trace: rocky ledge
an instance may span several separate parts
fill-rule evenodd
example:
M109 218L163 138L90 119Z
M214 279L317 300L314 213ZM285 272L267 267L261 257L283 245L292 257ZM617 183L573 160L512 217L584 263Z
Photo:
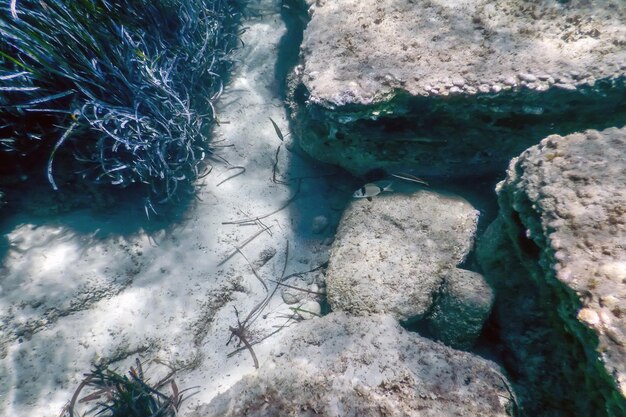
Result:
M501 214L479 243L479 258L487 277L498 291L494 316L509 354L504 365L511 371L514 382L527 386L534 385L534 397L525 403L528 415L559 415L626 416L626 250L626 134L626 129L611 128L601 132L592 130L567 136L550 136L511 161L506 178L497 188Z
M405 416L438 417L466 416L501 417L514 415L515 401L507 382L494 363L467 353L454 350L438 343L402 329L392 317L381 315L366 317L351 317L339 311L321 318L308 321L292 328L273 358L262 365L257 374L245 377L232 388L214 399L211 403L197 407L191 417L228 416L264 417L281 416L305 417L322 416L398 417Z
M603 128L622 124L626 119L626 3L618 0L585 1L468 0L462 1L439 0L398 2L393 0L307 0L310 19L301 45L300 62L290 81L293 126L303 149L317 159L339 165L359 176L375 168L391 170L412 167L416 175L450 175L485 174L504 169L510 158L552 133L565 134L589 128Z

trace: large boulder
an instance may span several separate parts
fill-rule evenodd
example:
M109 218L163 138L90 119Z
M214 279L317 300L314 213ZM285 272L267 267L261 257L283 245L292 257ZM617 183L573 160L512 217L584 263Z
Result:
M317 159L340 165L355 174L363 174L376 167L391 171L412 167L416 175L476 175L503 170L511 158L549 134L562 134L588 128L603 128L624 123L626 98L626 2L615 0L524 1L520 0L409 1L383 0L308 0L310 18L301 47L301 61L291 79L291 103L295 127L303 149Z
M423 190L410 194L393 194L376 196L371 202L364 199L356 200L345 210L333 244L326 274L327 297L332 309L358 315L374 313L387 313L403 321L414 321L424 318L429 320L434 335L451 346L467 348L471 346L491 308L492 291L479 274L457 269L458 265L464 261L472 246L479 214L468 202L459 197ZM434 299L443 303L433 311ZM428 317L434 311L436 316Z
M353 314L390 313L400 320L409 320L422 317L430 308L434 297L442 285L446 274L464 260L472 245L479 212L463 199L443 196L429 191L419 191L411 195L401 194L382 195L370 201L363 199L353 201L344 212L332 246L326 277L328 302L334 311L346 311Z
M626 416L626 250L626 134L626 129L611 128L601 132L592 130L563 137L550 136L511 162L506 178L497 188L501 214L481 240L479 247L479 258L488 278L497 289L495 316L507 351L508 363L518 384L535 387L526 404L527 412L553 416Z
M245 377L233 387L207 404L198 407L191 417L272 417L276 416L309 417L357 416L362 417L398 417L402 416L437 417L459 416L491 417L512 415L516 403L506 380L494 363L465 352L457 351L402 329L393 318L383 315L367 317L352 317L342 313L332 313L324 317L302 323L294 327L270 360L262 365L256 374Z

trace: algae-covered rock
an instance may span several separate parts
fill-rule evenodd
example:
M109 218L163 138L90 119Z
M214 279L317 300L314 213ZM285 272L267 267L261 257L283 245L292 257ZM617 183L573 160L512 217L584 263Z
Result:
M535 385L526 408L550 416L626 416L626 251L626 190L626 129L611 128L601 132L591 130L565 137L550 136L511 162L506 179L497 187L501 213L479 244L479 258L487 276L498 291L495 314L509 358L505 364L514 370L514 381L522 385Z
M192 413L193 417L221 416L274 417L282 416L303 417L322 416L396 417L405 416L438 417L464 416L469 417L502 417L512 415L515 405L506 380L494 363L465 352L457 351L402 329L392 317L381 315L366 317L352 317L340 312L306 322L294 327L270 360L262 365L257 374L246 376L232 388L215 398L211 403L200 406Z
M371 201L364 199L355 200L345 211L332 246L326 277L328 300L333 310L347 311L353 314L388 313L401 320L421 318L429 309L447 274L465 259L472 245L479 213L466 201L456 196L446 196L430 191L419 191L410 195L396 194L378 196Z
M484 323L491 311L494 295L492 290L480 273L454 268L446 276L439 295L427 320L430 332L439 340L455 348L464 349L470 349L481 331Z
M392 171L411 167L417 175L476 175L503 170L510 159L549 134L619 125L626 121L626 65L626 2L616 0L572 1L479 0L453 1L336 0L310 2L310 18L301 47L301 61L291 79L291 104L295 127L303 149L315 158L342 166L354 174L363 174L375 167Z

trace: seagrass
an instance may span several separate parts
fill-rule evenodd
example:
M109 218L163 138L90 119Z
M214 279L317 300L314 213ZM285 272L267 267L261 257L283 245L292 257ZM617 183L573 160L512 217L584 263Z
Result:
M0 155L6 161L7 156L21 165L44 173L55 190L65 185L56 179L69 170L81 180L122 187L140 183L145 190L146 207L153 211L156 204L176 201L182 194L194 191L194 180L202 173L205 162L213 151L209 140L211 129L216 120L214 104L222 92L226 73L232 61L232 51L237 47L238 25L242 6L238 0L14 0L0 5Z

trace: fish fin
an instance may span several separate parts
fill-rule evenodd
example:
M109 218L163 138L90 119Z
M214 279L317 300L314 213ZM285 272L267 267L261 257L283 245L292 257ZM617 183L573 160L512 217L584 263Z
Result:
M392 192L395 191L391 188L393 184L393 182L391 182L380 190L382 191L380 192Z
M373 198L371 197L367 197L367 200L371 202L372 200L373 202Z

